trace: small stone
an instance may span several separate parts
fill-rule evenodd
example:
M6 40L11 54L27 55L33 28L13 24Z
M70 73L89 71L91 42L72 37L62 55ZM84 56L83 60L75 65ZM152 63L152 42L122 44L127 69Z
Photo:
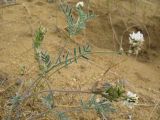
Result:
M4 89L0 89L0 94L2 94L5 90Z
M18 86L22 84L22 79L18 79L15 84L16 85Z

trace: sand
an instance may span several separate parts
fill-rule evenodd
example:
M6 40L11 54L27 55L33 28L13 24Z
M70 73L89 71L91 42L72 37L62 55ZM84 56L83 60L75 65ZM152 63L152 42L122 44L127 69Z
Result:
M34 58L33 41L35 30L41 25L47 28L47 32L44 41L43 48L55 59L60 48L68 41L68 43L65 49L71 51L79 46L83 46L87 43L92 46L92 51L118 51L119 49L120 41L123 40L123 47L126 52L128 49L128 36L131 31L138 30L143 32L145 40L145 44L142 53L137 56L131 55L113 53L97 54L89 56L89 60L80 59L78 63L74 63L48 78L51 84L54 89L79 89L83 90L90 89L96 81L113 83L119 80L124 81L126 85L126 89L135 92L139 97L139 104L133 110L127 109L122 105L117 105L117 112L109 116L109 120L128 120L128 116L132 115L133 120L160 120L160 104L156 104L160 101L160 39L159 35L160 29L160 0L153 0L152 2L144 0L139 1L125 0L105 0L98 1L98 0L88 1L84 0L88 6L86 10L92 10L97 15L94 19L87 22L86 29L82 31L82 33L70 39L67 35L65 16L58 6L59 2L48 3L47 0L17 0L16 4L8 5L4 4L0 6L0 76L0 90L2 93L0 96L0 112L0 120L5 113L3 112L4 104L9 97L14 95L17 88L15 85L16 80L28 81L28 82L36 77L38 72L38 66ZM91 112L87 114L83 112L78 114L76 113L70 115L72 119L83 120L100 120L99 116ZM78 104L79 96L74 98L74 95L58 96L63 99L62 103L70 105L76 101ZM102 74L111 66L116 64L116 66L110 69L102 80ZM21 72L22 66L25 66L25 73L22 77ZM69 2L73 7L77 1L71 0ZM54 119L52 114L48 117L47 117L42 120L50 119ZM83 97L86 98L87 94Z

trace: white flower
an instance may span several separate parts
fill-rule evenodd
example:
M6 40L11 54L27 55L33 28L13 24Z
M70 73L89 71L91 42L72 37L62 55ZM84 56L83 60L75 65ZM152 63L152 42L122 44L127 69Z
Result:
M98 103L101 101L100 98L97 98L96 101Z
M129 91L127 93L127 97L132 98L137 97L137 95Z
M130 108L132 109L134 106L135 105L139 104L138 103L138 99L137 95L129 91L127 93L127 97L125 101L124 100L124 105L125 105Z
M132 34L129 34L129 44L130 44L129 52L131 55L131 51L130 50L132 50L132 54L134 54L138 55L139 53L139 51L141 51L143 47L144 42L144 38L142 33L139 31L135 33L134 31Z
M143 42L144 40L143 34L139 31L137 33L133 32L132 34L129 34L130 38L129 36L130 43L134 41L136 41Z
M45 34L47 31L48 30L44 27L42 27L40 28L43 34Z
M80 7L78 6L84 7L84 3L85 2L81 1L76 4L76 8Z

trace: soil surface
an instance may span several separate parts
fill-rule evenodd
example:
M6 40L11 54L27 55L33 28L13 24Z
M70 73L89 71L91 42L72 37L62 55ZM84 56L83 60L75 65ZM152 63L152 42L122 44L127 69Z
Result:
M66 20L64 14L59 8L59 2L49 3L45 0L17 0L15 4L9 5L1 4L0 15L0 89L0 93L5 90L6 94L0 94L0 101L9 96L15 89L19 81L34 79L38 72L38 66L34 58L33 41L35 30L41 25L48 29L43 44L43 48L48 51L54 60L57 56L59 49L63 47L66 42L67 42L66 50L72 50L76 47L85 45L86 43L92 46L92 51L116 51L100 54L94 54L89 56L89 60L80 59L78 63L74 63L48 78L55 89L79 89L83 90L90 89L97 80L101 82L105 81L113 83L119 80L125 82L126 86L126 89L135 92L139 97L139 104L132 110L126 108L122 105L117 105L117 112L109 116L109 119L114 120L128 120L131 115L133 120L160 120L160 95L160 39L159 35L160 31L160 0L152 0L152 2L148 0L101 0L84 1L87 6L86 10L94 11L97 16L93 19L87 22L86 29L80 34L74 37L68 38L66 29ZM129 46L128 43L129 32L140 30L144 34L145 42L144 49L137 57L133 55L119 54L115 53L118 51L122 40L122 46L125 51L127 51ZM79 115L75 114L71 115L73 119L82 120L98 120L100 119L98 115L91 113L87 114L83 113ZM75 101L79 100L73 96L65 97L66 102L70 100L70 105L72 102L71 98ZM110 66L111 68L102 80L102 75ZM74 6L77 1L69 0L68 3ZM25 68L25 73L22 77L21 73L24 66ZM3 111L3 101L0 105L0 111ZM4 112L0 113L0 118L3 116Z

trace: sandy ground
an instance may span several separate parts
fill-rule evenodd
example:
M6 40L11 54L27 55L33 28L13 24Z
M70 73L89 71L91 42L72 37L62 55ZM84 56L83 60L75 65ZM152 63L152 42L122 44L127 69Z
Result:
M41 25L45 26L48 30L45 39L43 47L55 58L59 49L64 45L65 41L69 41L69 42L66 48L71 50L79 44L89 43L92 47L94 51L103 51L118 50L119 43L123 36L123 48L127 50L128 44L127 45L129 31L136 29L143 31L146 40L144 52L136 58L135 56L130 56L114 54L91 55L89 61L79 60L78 64L75 63L52 76L49 79L55 88L59 89L63 88L70 89L88 89L97 81L101 81L114 82L118 80L122 80L126 82L127 89L136 93L140 98L139 103L140 105L136 106L134 110L130 110L126 109L122 106L118 106L117 113L110 116L110 120L128 120L128 115L132 115L133 120L148 120L151 116L151 120L160 120L160 105L155 106L160 100L160 39L159 35L160 29L160 15L159 17L160 9L160 0L154 0L150 2L143 0L136 2L129 0L108 1L102 0L101 2L94 0L90 3L88 9L93 10L97 16L96 18L88 22L86 30L82 32L82 34L72 38L72 41L67 38L65 29L66 23L63 13L59 10L58 5L60 3L48 3L44 0L18 0L16 5L7 6L3 5L0 10L0 83L0 91L15 83L16 80L21 79L29 80L35 78L37 72L37 65L34 59L34 55L32 45L33 36L36 29ZM93 113L87 114L83 113L79 115L73 114L73 119L82 120L99 120L98 116L91 114ZM110 70L102 80L101 76L110 66L115 64L119 64ZM24 76L20 78L20 70L21 66L25 66L26 72ZM75 1L70 0L70 4L75 5ZM0 111L3 110L3 101L0 107ZM131 27L125 34L124 31ZM1 95L0 100L3 99L3 95ZM66 100L70 98L66 98Z

